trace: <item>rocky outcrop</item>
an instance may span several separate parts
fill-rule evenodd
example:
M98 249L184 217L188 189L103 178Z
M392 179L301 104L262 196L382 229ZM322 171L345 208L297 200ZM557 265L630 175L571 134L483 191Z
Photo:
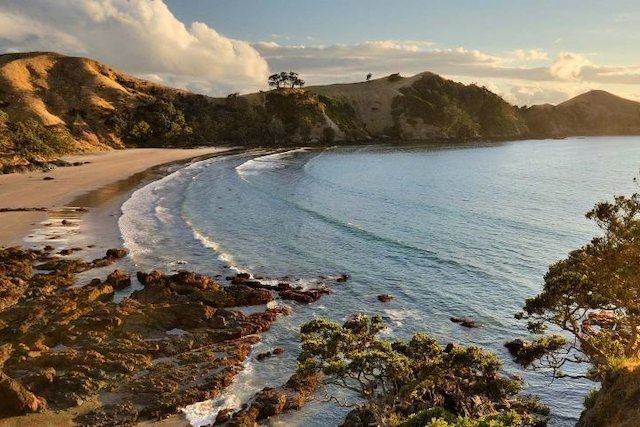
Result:
M114 302L114 291L128 288L132 281L128 272L116 269L103 280L95 279L87 283L77 283L76 273L115 263L127 253L121 250L110 250L104 257L91 261L63 258L45 251L8 248L0 250L0 342L6 344L0 347L0 418L53 408L57 410L74 407L108 392L110 404L78 417L77 422L84 425L132 425L139 420L160 417L177 412L183 406L214 397L233 380L262 332L266 331L277 316L288 313L284 308L265 309L248 315L234 309L239 306L264 305L273 300L277 290L257 289L241 284L223 286L212 278L190 272L180 272L173 274L138 272L137 277L144 288L132 292L118 303Z
M278 293L279 297L284 300L291 300L303 304L310 304L315 302L323 296L332 293L331 289L321 282L317 283L314 287L306 289L300 286L295 287L288 283L281 282L276 285L272 285L264 284L258 280L252 278L246 273L239 273L237 276L228 278L232 284L246 286L255 289L260 289L271 290ZM336 281L340 281L343 276Z
M304 376L300 374L294 374L285 385L275 388L267 387L256 394L244 408L234 414L229 419L229 410L221 410L222 418L219 414L216 424L223 424L229 426L239 427L244 426L254 426L257 422L262 421L289 411L300 409L306 402L308 398L316 389L319 383L319 377L313 375L309 376ZM228 417L228 421L222 421Z
M468 328L476 328L480 327L480 324L475 320L469 318L451 317L450 316L450 321L454 323L460 324L462 326Z
M29 391L20 383L0 371L0 414L13 415L21 415L40 411L46 409L46 403L45 401Z

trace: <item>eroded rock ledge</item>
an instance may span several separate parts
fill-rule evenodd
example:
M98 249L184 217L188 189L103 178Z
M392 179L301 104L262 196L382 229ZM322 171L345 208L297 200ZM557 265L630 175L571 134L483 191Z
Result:
M265 305L278 296L306 303L316 301L327 289L297 289L285 285L271 289L242 277L226 287L211 278L189 272L170 274L137 272L137 278L142 286L118 303L114 302L114 292L131 286L129 273L117 269L104 280L95 279L87 283L76 283L76 273L113 264L127 254L122 250L109 250L105 257L90 262L61 258L44 251L4 247L0 252L0 402L0 418L50 409L69 409L97 396L102 403L100 407L77 418L79 425L131 425L139 420L163 417L177 412L181 407L216 396L239 372L253 345L278 315L286 314L284 308L267 308L247 316L233 307Z

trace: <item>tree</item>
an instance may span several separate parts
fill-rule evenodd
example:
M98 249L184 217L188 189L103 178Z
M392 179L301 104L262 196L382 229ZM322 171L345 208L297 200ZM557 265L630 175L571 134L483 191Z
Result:
M513 352L517 359L528 359L534 367L552 368L555 376L571 376L561 369L567 364L589 363L590 367L584 376L593 380L603 382L620 367L637 362L640 355L639 331L640 323L640 194L635 194L630 197L618 196L611 202L598 203L586 215L587 219L593 220L602 232L601 236L594 237L589 244L571 252L566 258L551 265L544 278L544 287L539 295L526 301L523 312L516 317L527 319L529 329L535 333L543 333L550 326L558 328L572 338L568 341L560 337L544 337L531 343L523 343L515 347Z
M300 79L298 73L291 71L287 72L283 72L272 74L268 79L268 85L277 89L281 87L287 87L294 88L298 85L301 89L304 86L305 82L304 80Z
M366 81L370 81L372 77L372 73L368 73L366 76Z
M272 74L268 79L268 85L277 89L281 87L279 86L283 83L281 75L282 74Z
M497 357L476 347L463 347L450 345L443 349L431 336L417 334L408 342L382 340L377 336L386 326L381 318L359 315L350 319L342 326L334 322L317 319L302 325L302 351L299 357L299 375L323 374L326 398L343 406L356 407L347 418L351 425L365 425L371 422L381 426L392 424L412 426L436 425L445 426L450 424L428 424L433 421L461 418L468 421L465 426L488 417L499 421L490 426L525 426L544 425L548 410L533 399L528 400L518 396L521 386L521 381L500 375L501 363ZM336 397L327 386L351 391L365 403L350 403Z

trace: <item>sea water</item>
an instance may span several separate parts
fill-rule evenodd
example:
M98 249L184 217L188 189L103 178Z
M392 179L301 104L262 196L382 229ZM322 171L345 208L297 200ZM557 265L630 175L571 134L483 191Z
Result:
M244 271L273 280L287 276L305 286L346 272L352 279L344 285L331 282L334 293L309 306L292 303L293 315L278 319L253 352L284 346L285 354L259 362L249 358L242 373L219 398L187 407L185 412L195 426L211 423L219 409L239 406L263 387L282 385L295 370L300 324L317 316L342 321L354 313L381 314L390 325L386 335L406 339L419 330L434 335L444 344L451 342L480 346L498 353L505 362L505 373L522 375L526 381L525 394L537 394L552 408L552 426L574 425L582 409L584 397L596 384L583 380L564 379L552 381L548 374L520 370L502 345L508 340L528 337L524 323L513 318L526 299L539 293L548 264L564 257L568 251L587 243L598 230L583 215L598 201L639 190L633 180L640 164L640 137L599 137L509 142L477 145L335 147L324 149L258 151L206 160L189 166L136 191L123 206L119 224L126 247L139 268L164 270L185 269L222 276ZM297 412L271 420L276 425L324 426L340 424L347 410L316 400ZM483 325L476 329L465 329L449 321L450 316L471 317ZM395 298L389 303L379 303L377 294L389 293Z

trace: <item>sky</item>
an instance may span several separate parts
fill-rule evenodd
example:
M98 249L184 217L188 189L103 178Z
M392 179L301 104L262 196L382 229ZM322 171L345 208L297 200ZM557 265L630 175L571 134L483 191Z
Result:
M602 89L640 102L640 1L551 0L485 1L384 0L0 0L0 52L49 51L90 57L129 73L165 84L211 95L224 95L237 91L244 93L267 88L266 80L269 73L292 70L298 72L308 85L362 81L370 71L375 78L398 72L405 76L431 71L460 82L482 84L517 105L561 102L590 89Z

